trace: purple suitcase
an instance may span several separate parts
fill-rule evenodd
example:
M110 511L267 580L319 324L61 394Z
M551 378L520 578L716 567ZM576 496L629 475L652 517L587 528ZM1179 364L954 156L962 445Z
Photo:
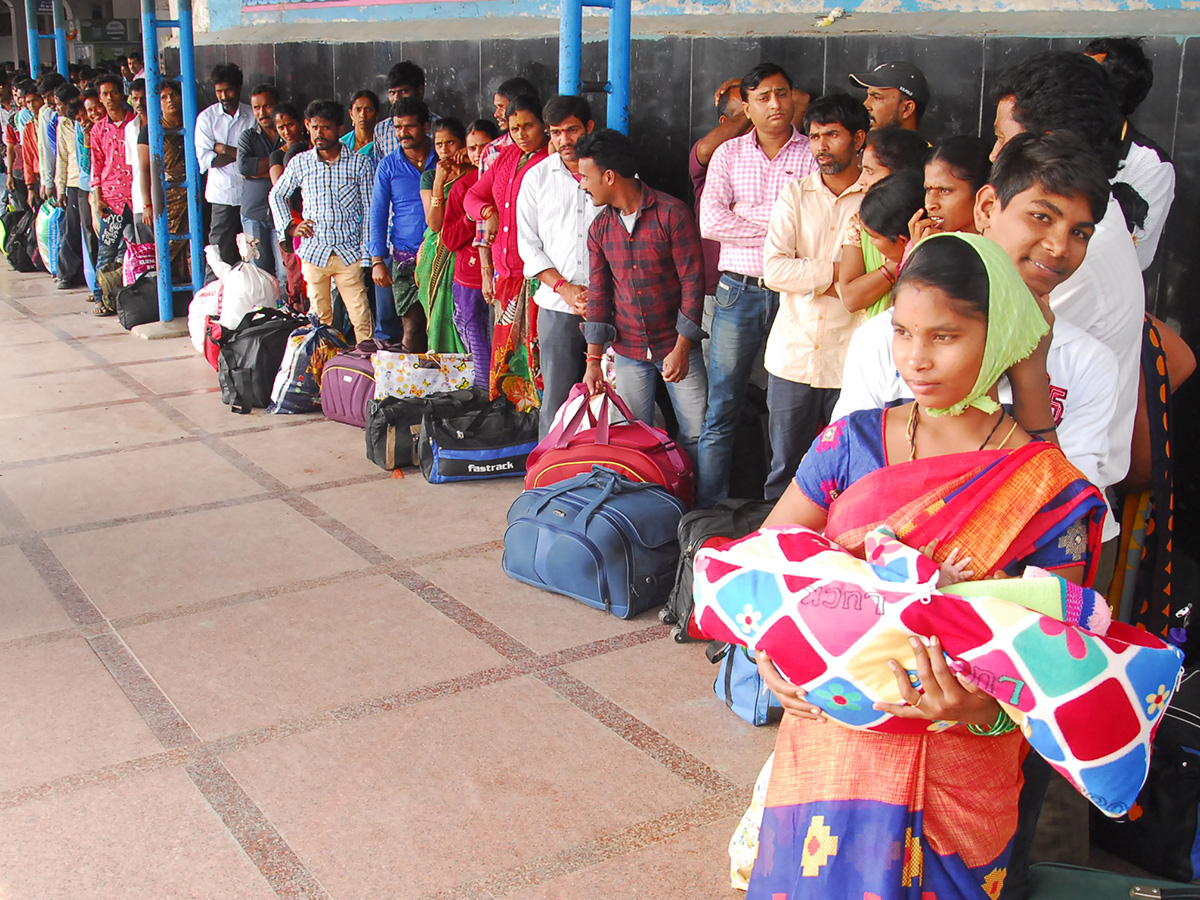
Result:
M327 418L366 429L367 402L374 397L375 390L374 368L369 355L353 352L339 353L329 360L324 367L320 394L322 411Z

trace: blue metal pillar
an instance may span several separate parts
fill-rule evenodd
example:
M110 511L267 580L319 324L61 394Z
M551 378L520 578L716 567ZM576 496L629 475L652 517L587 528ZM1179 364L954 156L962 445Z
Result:
M627 134L630 87L631 11L631 0L560 0L560 45L559 94L605 93L609 95L607 126ZM584 82L581 77L583 7L609 9L608 82Z
M154 0L141 0L143 50L145 69L148 135L152 180L150 201L153 213L156 254L157 286L160 320L165 322L174 319L174 293L184 291L198 292L203 285L204 273L200 232L202 228L198 190L199 172L195 151L194 135L196 114L194 51L190 0L179 0L179 20L161 20L157 18ZM181 69L180 79L186 176L185 185L167 182L164 161L165 132L162 122L160 91L162 80L158 43L159 30L172 28L179 30ZM171 235L167 219L166 194L168 187L186 186L188 197L188 233ZM193 283L179 286L173 285L170 261L172 240L188 239Z
M65 78L69 78L64 5L62 0L52 0L52 11L56 64L57 72Z
M41 63L37 11L37 0L25 0L25 13L26 17L30 76L35 79L39 76Z

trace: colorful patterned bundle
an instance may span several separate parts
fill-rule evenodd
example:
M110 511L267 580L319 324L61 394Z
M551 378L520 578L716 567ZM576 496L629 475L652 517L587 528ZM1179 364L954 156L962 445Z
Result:
M374 399L381 400L391 397L420 397L428 394L469 389L474 381L474 364L470 354L413 354L388 351L379 351L372 354L376 388Z
M695 563L696 620L706 636L765 650L788 680L808 690L808 699L839 723L858 729L897 733L944 730L957 724L900 718L872 708L876 702L902 702L888 659L899 660L917 684L909 636L939 637L952 667L1001 703L1037 752L1109 817L1128 811L1147 777L1151 739L1181 673L1180 652L1151 635L1121 623L1108 624L1102 597L1052 576L965 583L937 593L938 565L881 530L867 538L867 563L815 532L798 526L768 528L720 548L699 551ZM1080 624L1107 629L1106 635L1088 631Z

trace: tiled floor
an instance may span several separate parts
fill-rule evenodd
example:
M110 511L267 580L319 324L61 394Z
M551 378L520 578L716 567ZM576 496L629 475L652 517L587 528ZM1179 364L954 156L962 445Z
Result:
M727 844L774 731L745 726L716 700L702 645L675 645L652 613L627 623L506 579L500 568L504 513L520 489L517 481L431 487L415 472L395 480L365 460L362 431L317 417L234 416L220 402L215 376L185 339L149 343L124 333L113 319L95 320L82 293L54 291L46 275L17 275L0 263L0 319L6 338L0 376L0 805L0 897L114 900L308 898L416 900L427 898L729 898Z

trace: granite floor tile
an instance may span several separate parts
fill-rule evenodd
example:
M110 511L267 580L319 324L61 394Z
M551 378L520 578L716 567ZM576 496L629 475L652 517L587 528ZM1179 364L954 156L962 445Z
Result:
M91 302L85 291L57 291L51 285L47 291L45 275L41 278L19 283L10 283L5 287L10 291L9 295L34 315L47 318L55 318L72 315L82 308L91 309ZM117 324L114 316L110 321Z
M278 429L250 434L233 436L226 439L229 445L275 476L291 486L303 486L368 475L377 475L381 481L387 478L386 474L366 458L364 432L352 426L326 419L318 412L303 416L320 420L304 427L302 436L287 429ZM278 418L298 418L294 416L278 416Z
M699 793L532 678L522 678L328 729L290 737L222 757L232 773L334 897L377 898L418 897L440 890L452 893L457 886L673 810L698 799Z
M260 494L264 489L204 445L193 441L165 446L133 449L120 453L23 468L3 480L3 487L36 530L101 521Z
M71 314L55 316L50 323L53 327L74 337L88 339L87 338L116 336L131 337L114 318L96 317L92 312L92 305L80 303L79 309Z
M97 407L66 412L50 412L8 420L0 432L0 463L35 460L73 454L119 449L183 437L185 433L161 413L146 404L130 404L117 407Z
M416 570L437 585L538 653L545 653L641 629L657 622L656 613L647 613L633 620L627 621L586 606L571 598L541 590L517 581L504 574L501 565L503 550L496 549L461 558L455 557L418 566Z
M92 361L83 354L63 343L50 343L46 344L31 344L9 347L0 358L0 374L8 377L39 373L55 373L91 365Z
M174 608L180 605L361 568L367 563L281 501L264 501L50 538L48 544L83 589L109 618Z
M116 333L94 337L81 342L81 346L94 353L111 363L127 363L193 356L201 358L188 338L174 338L152 341L143 339L117 328Z
M84 639L78 638L0 651L0 721L21 726L0 729L0 791L23 787L160 751L162 747Z
M13 322L5 326L4 330L6 346L19 346L33 344L44 343L57 340L56 336L35 321L26 318L22 320Z
M498 665L507 661L388 577L348 577L332 585L127 629L122 635L158 683L201 736L206 740L269 725L286 719L383 696Z
M204 389L218 386L217 375L207 361L197 353L185 359L171 359L158 362L146 362L128 366L124 371L157 395ZM190 342L171 341L179 348L193 349ZM159 342L141 341L143 343L168 343L165 341Z
M0 413L0 420L59 409L112 401L133 399L138 396L104 371L84 369L41 374L7 380L4 405Z
M727 852L728 842L739 821L735 816L693 829L580 870L548 880L532 888L505 895L506 900L577 900L581 898L671 898L675 900L732 900L745 897L745 893L732 889L730 881L730 862Z
M248 414L233 413L228 405L223 404L215 379L217 373L213 372L212 390L168 399L164 401L181 412L194 423L209 433L222 433L237 430L285 427L300 424L300 419L295 416L269 415L263 409L257 409ZM315 423L318 419L303 417L303 424Z
M71 627L71 622L41 577L17 545L0 546L0 570L3 580L2 598L0 602L0 642L18 639Z
M501 479L469 483L434 485L425 482L419 470L403 469L405 477L312 492L306 497L395 558L421 556L497 540L503 537L506 511L522 489L521 479ZM367 462L376 472L385 473Z
M193 898L207 900L274 900L274 893L181 769L142 774L120 783L92 786L75 792L0 811L0 873L4 897L49 900L161 900L165 898Z
M680 645L669 639L618 651L565 666L566 670L695 756L742 785L752 785L775 744L776 726L755 727L745 722L728 709L712 690L718 667L708 662L701 642Z

